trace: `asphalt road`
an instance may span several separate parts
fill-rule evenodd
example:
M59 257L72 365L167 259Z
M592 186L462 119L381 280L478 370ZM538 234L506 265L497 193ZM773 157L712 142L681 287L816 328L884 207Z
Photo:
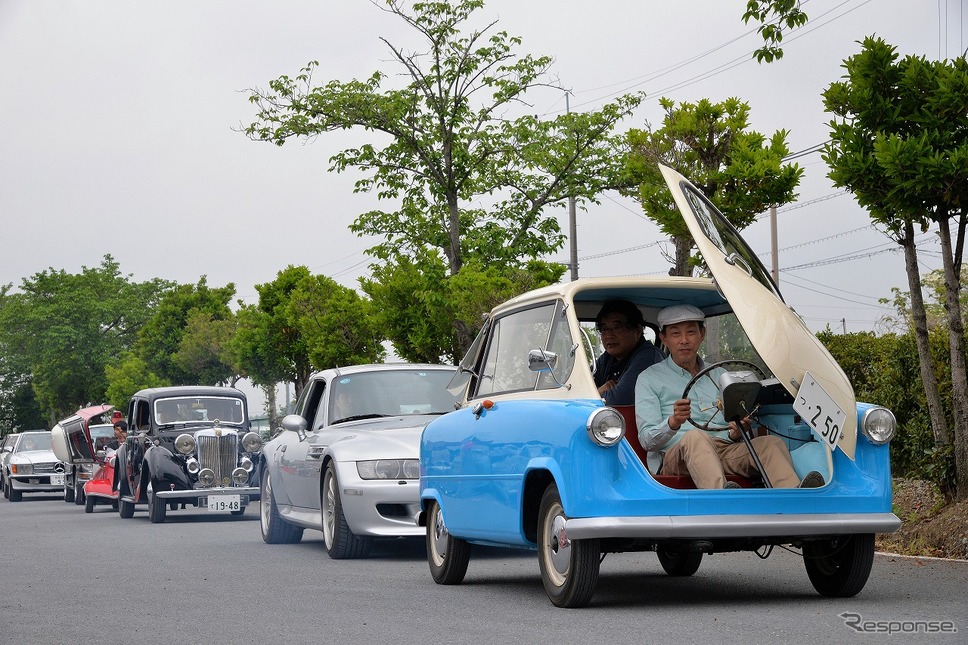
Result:
M889 635L856 631L918 629L920 633L891 635L891 641L907 643L968 643L968 563L878 555L867 587L853 599L825 599L815 594L798 556L778 549L765 561L750 553L707 556L695 577L670 579L651 553L608 555L592 606L578 610L557 609L546 599L533 553L476 547L463 585L447 587L432 583L421 540L380 542L367 561L332 561L325 553L320 532L307 531L301 544L270 546L260 540L257 503L241 518L194 509L169 513L166 524L151 525L142 506L131 520L123 520L109 507L99 507L93 515L55 498L26 495L20 504L0 499L0 644L99 643L111 644L198 643L638 643L740 644L807 643L815 644L885 642ZM927 628L939 629L943 620L958 633L924 633Z

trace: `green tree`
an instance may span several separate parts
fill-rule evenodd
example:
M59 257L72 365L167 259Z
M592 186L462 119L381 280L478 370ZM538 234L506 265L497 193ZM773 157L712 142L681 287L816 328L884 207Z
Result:
M235 293L235 286L231 283L219 288L208 287L206 277L202 276L196 285L179 285L167 292L158 304L153 315L140 330L134 349L136 357L145 363L147 370L172 385L211 385L231 379L230 369L222 365L212 372L207 365L194 364L190 357L191 349L187 346L183 349L183 341L190 345L193 341L185 338L190 331L190 321L205 321L209 325L222 321L231 321L235 316L228 305Z
M861 52L844 61L844 80L832 83L824 93L825 107L832 113L831 138L824 155L833 184L850 189L860 205L868 209L870 215L903 250L911 303L912 319L936 447L952 444L955 457L958 497L968 497L968 371L961 300L961 271L967 223L964 206L968 201L968 63L964 57L946 61L932 61L916 56L899 57L894 46L871 36L863 41ZM930 344L915 241L916 231L926 229L936 224L941 245L944 275L944 302L949 330L953 439L949 434L930 352Z
M764 38L764 46L754 52L753 57L759 62L770 62L782 58L783 52L781 45L784 30L800 27L807 23L808 17L801 9L801 0L748 0L746 11L743 16L744 22L748 24L751 20L761 24L757 31Z
M186 372L197 375L199 383L234 386L240 377L233 360L232 342L236 329L237 321L234 315L228 318L216 319L211 313L196 310L189 314L177 352L173 356L173 363Z
M238 313L238 325L233 345L238 366L257 384L264 387L280 382L293 382L297 397L307 382L312 370L352 364L382 361L385 353L382 344L384 336L374 316L371 303L363 299L353 290L340 285L328 277L314 275L304 266L290 266L277 274L275 281L255 286L260 296L258 306L245 306Z
M83 267L77 275L51 268L23 280L18 293L11 293L8 285L0 302L0 354L20 357L14 361L3 361L0 365L14 371L4 377L18 384L31 383L38 404L50 424L89 403L104 401L107 387L105 367L115 362L132 343L170 284L157 279L142 283L133 282L130 275L122 275L118 263L109 255L105 255L99 267Z
M718 104L702 98L698 103L680 103L677 107L673 101L664 98L659 101L665 113L661 128L632 129L626 134L630 149L627 161L629 180L646 213L674 243L674 251L672 275L687 276L698 262L692 255L694 242L657 166L660 162L690 178L739 231L752 223L758 214L772 206L779 206L794 200L803 169L795 164L784 164L782 160L788 153L785 130L776 131L769 139L757 132L748 130L750 105L734 97Z
M367 175L355 183L357 192L376 190L380 198L400 205L395 211L376 210L360 215L351 226L354 232L381 237L384 241L369 251L377 258L408 269L428 266L427 258L437 254L446 261L447 275L456 276L469 260L515 271L527 262L560 248L563 237L548 207L563 207L570 196L585 205L618 182L614 151L622 145L612 134L616 124L641 102L642 94L626 95L592 113L565 113L544 121L532 115L512 116L523 111L530 91L549 85L550 57L515 54L521 39L493 29L496 22L464 32L471 15L483 6L483 0L413 3L409 11L400 0L387 0L385 9L405 22L425 43L423 51L408 51L383 39L402 74L391 76L379 70L365 80L335 81L316 87L312 77L319 63L311 62L295 77L283 76L269 83L269 90L252 89L250 99L258 108L258 119L245 130L250 138L282 145L291 137L311 138L330 131L358 128L379 134L375 142L342 151L331 157L332 170L360 169ZM458 320L454 329L459 347L467 347L474 321ZM446 288L439 282L433 286L445 298ZM391 77L397 87L383 87Z
M146 363L131 352L125 352L116 363L105 366L105 372L108 383L105 400L121 410L125 410L132 395L142 389L148 388L170 386L170 382L151 372Z

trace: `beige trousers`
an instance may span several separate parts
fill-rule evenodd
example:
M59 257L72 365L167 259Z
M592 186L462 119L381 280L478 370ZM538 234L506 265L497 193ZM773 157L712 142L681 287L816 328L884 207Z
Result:
M700 429L693 429L684 433L683 438L665 453L660 473L672 475L689 475L699 489L722 489L725 483L725 475L738 475L755 479L758 475L758 470L744 442L732 443L713 437ZM795 472L789 452L782 440L775 436L753 437L752 443L771 483L776 488L793 488L799 486L799 479Z

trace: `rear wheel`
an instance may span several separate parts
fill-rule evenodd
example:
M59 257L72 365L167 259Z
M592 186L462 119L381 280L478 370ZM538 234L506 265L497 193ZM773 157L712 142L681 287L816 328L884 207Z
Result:
M303 534L303 528L286 522L280 515L276 506L272 490L271 481L268 468L264 468L261 485L260 520L262 539L269 544L284 544L299 543Z
M600 569L600 544L598 539L570 540L565 533L565 515L556 484L551 484L542 496L538 519L538 542L539 564L543 584L551 602L558 607L575 608L587 605L595 591Z
M75 476L73 487L74 493L73 500L76 505L85 505L86 495L84 491L83 483L79 482Z
M828 597L851 597L859 593L866 583L872 567L874 551L874 534L859 534L858 535L842 536L831 540L808 542L803 545L804 564L809 578L818 593Z
M465 577L470 555L470 544L464 540L451 536L444 525L441 509L435 501L431 501L428 506L427 513L427 525L426 544L429 566L435 583L447 585L459 584Z
M662 550L657 550L656 553L660 563L664 570L669 576L684 577L693 575L698 569L701 563L703 556L703 552L673 552Z
M323 525L324 541L327 551L331 558L339 559L366 558L369 554L372 540L355 535L350 529L343 513L341 497L339 493L339 483L334 463L330 461L325 473L322 490L321 508Z
M148 502L149 518L152 523L162 523L166 520L167 507L167 503L155 493L150 485L147 492Z

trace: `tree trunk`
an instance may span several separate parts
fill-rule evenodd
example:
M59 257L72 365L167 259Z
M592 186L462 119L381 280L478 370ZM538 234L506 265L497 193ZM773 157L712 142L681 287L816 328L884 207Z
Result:
M947 220L940 221L939 234L941 241L944 271L946 304L948 314L952 391L952 405L954 421L954 449L956 476L956 496L960 499L968 499L968 369L966 369L966 348L960 301L960 258L953 253L950 233ZM962 248L960 242L957 247Z
M930 351L929 338L916 249L914 241L914 231L913 222L907 221L904 228L904 235L900 242L904 252L905 268L909 283L912 324L919 358L920 370L931 424L936 447L946 446L951 442L945 422L941 400Z
M675 246L675 251L674 266L670 271L670 275L688 277L692 275L692 267L689 266L689 260L693 246L693 241L691 237L687 236L683 237L674 237L673 242Z

